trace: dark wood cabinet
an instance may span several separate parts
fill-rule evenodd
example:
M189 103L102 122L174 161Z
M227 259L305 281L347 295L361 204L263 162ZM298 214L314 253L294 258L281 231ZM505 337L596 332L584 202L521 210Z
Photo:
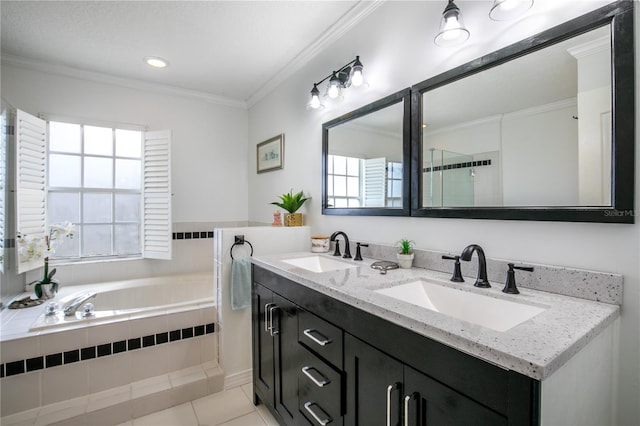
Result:
M299 425L298 394L297 376L302 354L297 341L297 316L299 308L288 300L260 285L253 286L253 370L255 394L264 403L275 410L280 421L287 425Z
M452 389L405 365L404 370L404 381L405 389L403 399L403 416L407 418L405 424L412 426L424 426L431 425L448 426L471 425L504 426L508 424L505 417L464 396Z
M368 425L378 425L401 426L403 383L403 364L393 358L348 334L345 338L345 373L347 380L346 392L347 406L345 417L345 425L349 426Z
M410 426L447 425L535 426L540 424L540 382L513 371L502 368L469 355L294 282L279 275L253 265L253 367L255 403L264 402L282 425Z

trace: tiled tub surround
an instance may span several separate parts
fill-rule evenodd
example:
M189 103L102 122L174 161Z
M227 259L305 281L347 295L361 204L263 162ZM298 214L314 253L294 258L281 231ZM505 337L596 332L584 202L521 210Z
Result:
M207 281L211 296L205 302L199 294L191 304L184 302L174 305L168 303L143 310L128 310L126 314L88 321L80 320L34 331L28 331L44 309L43 305L20 310L4 310L0 315L2 321L1 344L1 360L3 376L0 382L1 388L3 425L7 416L17 413L59 409L70 401L115 394L122 399L128 393L129 416L147 414L146 405L156 410L183 402L184 397L194 399L222 389L222 372L214 371L218 360L218 328L216 324L217 315L211 274L151 279L151 284L158 285L161 281L172 282L178 292L189 293L189 282ZM89 419L95 419L96 406L81 401L85 410L82 415ZM134 390L142 388L145 396L135 405L136 397ZM198 370L181 374L177 372L189 368ZM146 388L150 382L158 381L159 385ZM113 406L104 402L101 410ZM130 283L135 288L140 280L134 280ZM179 392L172 388L179 387L182 382L183 388ZM148 389L160 389L152 395ZM201 365L208 365L209 374ZM185 374L195 380L184 379ZM99 284L94 290L100 292Z
M453 283L449 281L454 263L444 263L447 273L419 268L391 270L385 276L369 267L374 260L369 256L383 253L379 258L392 260L386 253L390 248L376 246L365 254L364 262L354 262L358 268L316 273L293 267L281 260L286 258L310 256L309 252L255 257L253 263L312 289L469 354L539 380L547 378L590 342L599 333L613 323L620 314L617 304L597 302L523 287L525 272L517 274L521 295L509 295L501 292L505 281L495 281L494 267L488 271L493 288L481 289L473 287L476 272L463 269L466 283ZM422 278L439 280L445 285L490 296L547 308L544 312L504 332L495 331L375 293L377 289L387 288ZM568 278L578 276L581 283L584 278L590 290L586 293L621 295L622 277L610 274L601 274L611 279L604 279L600 274L583 271L561 275L559 279L550 274L552 283L545 283L545 288L558 289L575 286ZM435 264L436 253L423 253L422 262ZM595 286L589 281L592 277L599 285ZM471 262L462 263L477 263L475 255ZM544 268L536 265L536 271ZM491 265L498 261L487 261Z

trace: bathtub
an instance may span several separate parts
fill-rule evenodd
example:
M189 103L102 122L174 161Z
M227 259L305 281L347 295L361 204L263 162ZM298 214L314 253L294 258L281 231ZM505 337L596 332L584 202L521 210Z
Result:
M41 313L29 329L29 332L68 326L76 326L83 322L89 323L99 321L105 322L113 320L150 315L171 311L176 311L201 306L215 306L213 277L209 274L150 278L88 285L62 286L56 297L45 302L40 309ZM90 293L96 293L96 296L82 303L74 316L65 316L62 310L68 303L78 297ZM94 306L93 315L82 317L83 305L91 302ZM58 304L58 312L54 315L45 315L46 306L51 303Z
M14 310L4 309L0 314L1 325L0 382L3 390L0 411L3 416L111 390L145 383L150 379L163 383L162 394L153 397L162 399L162 410L188 397L198 398L222 389L222 382L211 378L201 371L194 377L194 382L187 385L185 381L169 382L168 375L218 361L218 329L213 274L192 274L187 275L140 279L87 285L62 286L56 297L37 307ZM96 291L96 297L88 301L95 305L95 315L83 319L81 305L75 316L66 317L62 311L63 304L79 295ZM133 405L134 415L144 415L149 405L144 396ZM61 308L55 316L44 316L46 304L56 302ZM73 387L61 383L76 383Z

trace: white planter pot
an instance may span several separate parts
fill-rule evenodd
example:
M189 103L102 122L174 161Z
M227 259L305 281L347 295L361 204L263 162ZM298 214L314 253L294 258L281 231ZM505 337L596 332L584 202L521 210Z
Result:
M411 268L412 266L413 261L414 257L414 253L407 254L403 254L399 253L397 255L398 263L401 268Z

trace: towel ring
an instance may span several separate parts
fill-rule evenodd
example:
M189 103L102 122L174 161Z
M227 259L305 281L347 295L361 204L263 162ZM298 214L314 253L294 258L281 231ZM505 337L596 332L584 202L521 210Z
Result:
M230 255L232 260L234 259L233 254L233 248L236 246L242 245L245 243L249 245L251 249L250 257L253 256L253 247L251 243L249 241L245 240L243 242L239 242L237 241L231 246L230 251Z

